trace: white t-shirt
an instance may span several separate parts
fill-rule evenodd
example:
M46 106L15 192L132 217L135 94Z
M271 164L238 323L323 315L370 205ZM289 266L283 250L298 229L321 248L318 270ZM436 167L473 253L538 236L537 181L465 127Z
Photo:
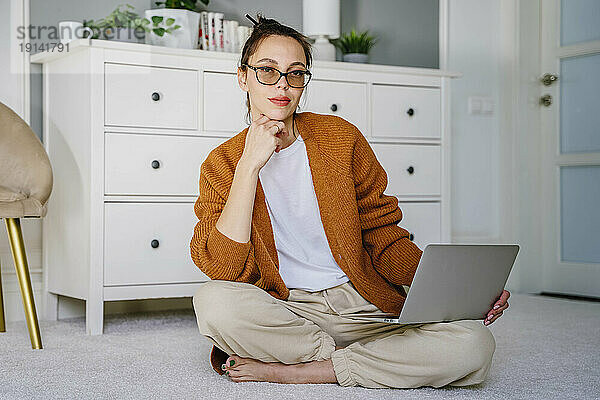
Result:
M350 280L337 264L330 250L322 223L305 146L303 139L299 136L290 146L274 153L258 173L265 194L267 207L271 221L279 263L279 273L289 289L297 288L309 291L317 291L330 288L346 282Z

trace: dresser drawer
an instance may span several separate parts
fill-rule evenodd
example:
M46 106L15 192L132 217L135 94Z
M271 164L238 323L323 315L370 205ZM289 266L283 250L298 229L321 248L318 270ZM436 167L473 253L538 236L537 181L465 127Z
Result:
M204 72L204 97L203 101L204 107L204 130L214 132L224 132L236 134L246 128L251 122L249 116L247 123L245 117L247 112L246 101L246 93L239 86L236 74Z
M198 128L198 100L199 96L198 71L181 69L122 64L105 63L105 124L116 126L185 129L190 129L194 130Z
M429 243L440 243L441 239L441 208L439 202L399 202L399 206L403 214L403 218L398 225L407 230L413 235L413 241L422 251Z
M105 237L104 260L104 286L196 282L210 280L193 262L190 255L189 244L196 221L192 203L105 203L105 218L104 231Z
M439 145L414 145L370 143L371 146L388 177L388 185L385 194L398 195L440 195L441 191L441 154Z
M306 103L306 110L321 114L329 114L339 116L352 123L366 136L368 135L367 128L366 84L362 83L327 81L317 80L313 79L305 89L303 96L307 96Z
M199 170L200 166L211 150L224 142L228 138L189 137L169 135L151 135L122 133L105 133L105 195L198 195Z
M441 138L440 116L441 110L440 88L428 88L373 84L372 89L372 137L399 138L403 137L422 138Z

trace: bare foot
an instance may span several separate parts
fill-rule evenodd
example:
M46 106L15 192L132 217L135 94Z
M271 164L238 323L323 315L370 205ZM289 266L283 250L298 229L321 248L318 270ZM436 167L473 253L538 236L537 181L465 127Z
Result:
M225 362L225 369L232 381L236 382L253 381L263 381L277 383L336 383L337 381L331 360L317 361L313 361L305 363L291 364L286 364L278 362L264 362L249 358L243 358L236 355L232 355Z

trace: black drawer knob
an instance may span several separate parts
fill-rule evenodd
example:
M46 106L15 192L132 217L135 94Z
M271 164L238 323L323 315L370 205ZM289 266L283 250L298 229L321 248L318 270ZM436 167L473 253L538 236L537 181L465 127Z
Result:
M159 241L155 239L151 241L151 245L153 248L157 248L159 245Z
M160 94L156 92L153 92L152 95L152 99L153 101L157 101L160 100Z
M409 174L413 174L414 173L414 169L413 166L409 166L409 168L407 168L407 170Z
M414 239L414 234L410 233L409 238L412 242Z
M414 110L413 108L409 108L407 111L407 113L409 116L413 116L414 114Z
M153 160L152 163L152 168L157 169L160 167L160 162L157 160Z
M335 112L336 110L337 112L338 106L336 104L332 104L330 107L331 111Z

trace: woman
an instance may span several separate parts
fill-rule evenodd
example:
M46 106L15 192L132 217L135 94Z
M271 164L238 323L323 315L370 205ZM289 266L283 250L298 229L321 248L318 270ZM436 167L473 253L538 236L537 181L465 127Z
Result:
M284 383L326 383L377 388L407 388L423 386L464 386L482 382L488 373L496 343L488 328L476 320L408 325L397 325L351 319L343 314L400 311L422 252L408 237L408 232L397 225L403 217L396 198L383 194L388 179L363 135L355 126L340 117L295 111L310 77L311 47L305 36L260 14L250 37L245 44L238 70L238 84L247 94L248 111L252 121L248 128L211 151L201 168L200 193L194 209L199 219L189 247L195 264L211 279L196 291L193 302L200 332L214 344L210 361L217 373L226 374L234 381L266 381ZM492 323L508 306L508 292L504 291L484 323Z

